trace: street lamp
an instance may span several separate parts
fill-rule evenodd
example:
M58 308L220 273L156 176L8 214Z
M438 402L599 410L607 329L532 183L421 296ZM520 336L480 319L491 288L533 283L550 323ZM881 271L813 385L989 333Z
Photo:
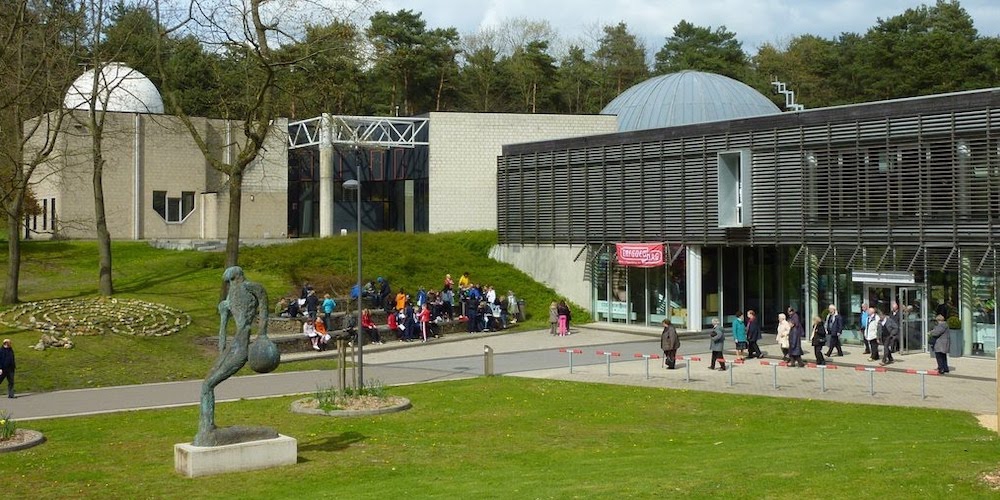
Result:
M361 194L360 171L360 165L357 166L358 179L354 179L348 180L343 183L343 188L347 190L355 190L357 193L357 206L356 208L357 218L357 319L356 330L358 350L358 377L357 386L359 390L364 386L363 367L363 339L361 322L362 308L362 259Z

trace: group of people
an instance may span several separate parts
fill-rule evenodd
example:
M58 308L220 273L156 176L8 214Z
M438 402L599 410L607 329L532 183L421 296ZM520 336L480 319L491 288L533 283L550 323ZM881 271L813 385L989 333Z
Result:
M570 334L569 324L572 318L571 311L564 299L560 301L551 303L549 311L550 335L566 336Z
M421 286L413 296L401 287L394 295L388 280L381 276L360 288L355 285L351 291L351 299L367 299L372 307L363 310L361 316L361 333L372 343L383 343L378 327L374 322L371 311L378 308L386 312L388 329L401 341L427 340L438 335L438 325L445 322L465 321L469 332L494 331L503 329L523 318L520 303L511 290L505 296L500 294L491 286L471 283L470 273L465 272L456 284L451 275L446 273L440 290L428 290ZM279 301L275 311L279 316L292 318L305 317L303 331L310 339L314 350L322 350L330 338L329 332L334 328L331 320L337 302L326 293L321 301L312 286L304 284L300 298L284 298ZM351 332L355 325L349 316L347 328Z
M841 339L844 329L844 321L836 306L830 304L825 319L814 315L808 332L794 307L789 306L784 313L778 314L776 341L782 353L782 360L795 367L805 367L803 343L807 342L812 346L817 366L825 365L827 357L844 356ZM893 301L890 313L881 313L867 304L862 304L860 330L864 343L866 356L884 366L894 362L893 353L899 347L899 305ZM765 357L758 344L761 339L761 325L754 310L748 310L744 321L743 313L738 311L733 322L732 333L736 346L736 358L740 360ZM939 373L948 373L947 353L950 347L947 323L943 315L938 314L936 318L937 324L929 334L931 347L937 359ZM711 353L710 369L726 370L726 364L724 356L725 333L718 318L713 318L709 346ZM670 320L666 318L661 336L661 348L664 353L664 364L667 369L674 369L677 350L680 345L678 334ZM880 342L882 347L881 358L879 351Z

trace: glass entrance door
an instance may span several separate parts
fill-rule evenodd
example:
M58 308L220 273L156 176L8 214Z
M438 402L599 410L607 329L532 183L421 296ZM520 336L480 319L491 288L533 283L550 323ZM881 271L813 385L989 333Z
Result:
M900 337L897 345L892 346L894 350L904 353L925 351L926 341L926 315L922 312L926 310L924 287L917 285L894 286L896 285L871 284L865 286L865 295L870 306L875 308L880 314L892 314L892 305L894 301L899 307L899 321Z
M899 287L897 296L899 301L900 311L900 327L901 349L903 353L916 352L923 352L927 343L926 335L927 331L926 315L922 312L926 310L924 301L925 295L922 287L907 286L909 287Z

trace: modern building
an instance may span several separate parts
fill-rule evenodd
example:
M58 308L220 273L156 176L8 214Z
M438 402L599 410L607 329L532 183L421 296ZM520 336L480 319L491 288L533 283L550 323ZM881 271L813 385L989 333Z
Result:
M496 159L503 144L613 132L617 128L614 115L549 115L434 112L417 118L327 115L290 124L286 119L276 120L260 157L248 168L243 183L241 236L246 239L331 236L356 227L357 196L342 189L344 181L360 177L362 224L368 230L435 232L475 229L496 229ZM62 122L59 139L50 160L36 171L32 182L42 212L26 218L25 233L30 238L93 238L94 224L92 133L86 124L91 94L97 89L98 110L104 110L103 143L105 204L109 228L114 239L225 239L227 230L229 199L227 177L212 167L180 118L163 114L163 100L152 82L138 71L116 62L82 74L67 91L63 106L72 113ZM218 160L229 161L243 136L238 122L194 117L192 121L206 140L206 147ZM35 119L50 120L53 113ZM32 144L39 148L40 134Z
M72 111L64 118L50 160L35 171L33 188L42 212L26 220L26 235L35 238L94 238L93 141L88 125L89 101L96 77L99 83L98 102L104 118L102 143L104 202L109 231L113 239L225 239L228 225L229 196L226 176L211 167L180 118L164 114L161 97L153 84L142 73L121 64L107 64L99 72L87 71L72 84L64 100L65 108ZM260 157L246 170L243 186L241 237L251 239L285 237L288 181L287 140L283 125L287 121L279 120ZM235 143L242 135L236 122L195 117L191 119L206 141L206 148L224 162L236 153ZM39 133L30 138L29 147L40 147L45 135ZM34 119L55 124L55 112Z
M635 123L635 129L609 134L504 146L498 169L498 244L493 257L511 263L589 309L597 321L656 326L666 317L689 329L702 329L716 316L729 325L736 310L755 309L768 327L791 304L807 321L834 303L849 320L845 340L857 339L858 310L864 301L885 312L898 302L902 330L901 351L923 351L937 312L952 319L954 354L993 356L996 346L996 295L1000 214L1000 88L785 113L764 106L744 113L731 103L767 100L757 92L719 75L668 75L648 84L620 108L619 123ZM659 109L663 122L632 114ZM669 92L656 91L667 83L675 87Z

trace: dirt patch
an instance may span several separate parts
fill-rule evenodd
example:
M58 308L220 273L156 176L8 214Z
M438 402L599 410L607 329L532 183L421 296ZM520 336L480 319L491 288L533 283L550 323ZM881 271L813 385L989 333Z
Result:
M992 489L996 491L1000 491L1000 469L985 473L979 479Z
M982 415L976 415L977 419L981 426L994 432L998 432L998 416L990 414L986 414Z

